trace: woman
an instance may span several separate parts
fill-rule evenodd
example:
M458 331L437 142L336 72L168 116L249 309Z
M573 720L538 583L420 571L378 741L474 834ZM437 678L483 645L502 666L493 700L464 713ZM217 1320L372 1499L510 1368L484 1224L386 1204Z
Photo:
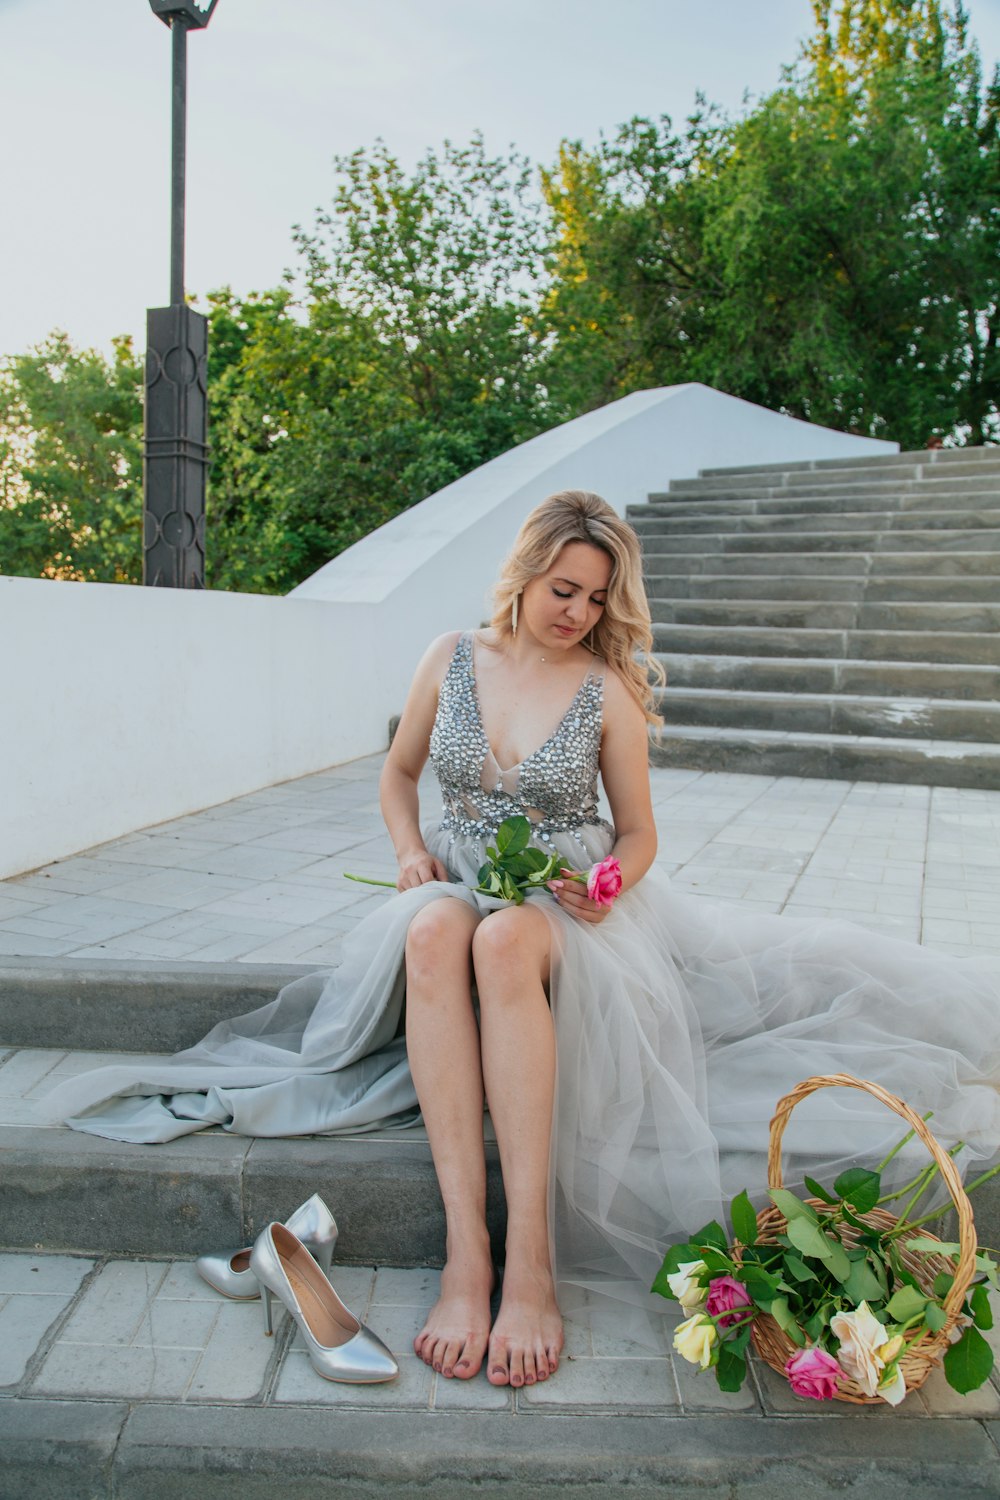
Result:
M544 501L525 523L501 575L490 629L440 638L422 660L382 777L382 805L399 861L399 895L361 922L345 942L339 969L290 984L269 1007L218 1026L201 1043L163 1065L105 1069L63 1086L56 1098L73 1127L126 1140L165 1140L212 1123L250 1136L349 1132L424 1118L447 1215L447 1257L440 1299L414 1343L418 1354L446 1376L470 1378L483 1364L493 1384L527 1385L555 1371L562 1343L560 1312L584 1316L665 1310L647 1291L668 1238L722 1214L726 1196L745 1186L762 1194L769 1118L778 1097L805 1076L837 1070L875 1079L934 1117L939 1139L968 1142L968 1156L990 1158L1000 1147L1000 976L996 962L954 960L844 924L765 916L678 895L649 868L656 850L647 765L646 721L654 719L644 664L651 637L636 536L598 496L569 491ZM608 911L568 877L511 908L474 892L486 848L503 819L520 812L533 821L533 841L579 872L613 853L622 866L623 892ZM897 1124L868 1095L823 1090L796 1111L792 1182L886 1154ZM490 1329L491 1266L485 1224L484 1087L499 1146L508 1213L506 1263L499 1315ZM441 824L420 832L416 779L430 754L446 804ZM913 1149L901 1151L884 1177L887 1190L917 1171ZM599 770L614 826L596 811Z
M526 523L498 586L493 625L479 636L448 635L433 643L420 665L381 779L382 807L400 865L399 889L447 881L457 861L469 879L482 860L482 841L505 816L528 810L538 840L553 841L558 824L543 807L525 808L519 785L542 750L557 748L571 710L585 716L583 776L571 800L570 817L593 819L555 842L574 867L606 852L607 828L595 818L593 753L600 745L600 769L615 823L614 846L626 890L646 873L657 850L647 767L648 679L632 658L632 647L650 642L635 535L596 497L569 493L551 498ZM552 1280L547 1203L555 1070L555 1035L547 990L562 920L593 927L610 911L589 898L583 885L565 879L550 884L559 911L547 896L487 916L460 902L435 902L415 915L406 942L407 1051L447 1215L447 1254L441 1298L415 1342L416 1352L443 1374L467 1378L478 1371L490 1338L489 1380L528 1385L555 1372L563 1340ZM491 1256L485 1217L486 1178L483 1145L484 1081L501 1158L509 1217L502 1305L490 1339ZM418 824L417 783L430 749L445 783L449 811L427 842ZM597 640L620 668L609 672L595 648ZM478 1027L472 1001L473 977L480 1002ZM544 804L548 785L533 796Z

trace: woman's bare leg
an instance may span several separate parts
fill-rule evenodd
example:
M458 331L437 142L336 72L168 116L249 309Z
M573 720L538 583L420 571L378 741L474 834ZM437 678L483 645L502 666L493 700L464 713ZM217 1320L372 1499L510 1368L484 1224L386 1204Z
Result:
M549 972L551 941L549 924L543 913L526 906L493 913L479 925L473 939L473 957L480 1001L482 1058L487 1096L499 1146L507 1207L506 1259L501 1307L490 1338L486 1373L493 1384L519 1386L545 1379L556 1370L563 1341L562 1325L553 1287L548 1220L548 1175L555 1078L555 1035L545 987Z
M483 1130L484 1099L479 1034L471 999L471 942L480 917L460 899L443 898L422 909L410 924L406 949L406 1033L409 1062L428 1135L446 1214L447 1242L440 1297L414 1342L415 1353L444 1376L469 1379L480 1370L489 1335L493 1268L485 1217L486 1181Z

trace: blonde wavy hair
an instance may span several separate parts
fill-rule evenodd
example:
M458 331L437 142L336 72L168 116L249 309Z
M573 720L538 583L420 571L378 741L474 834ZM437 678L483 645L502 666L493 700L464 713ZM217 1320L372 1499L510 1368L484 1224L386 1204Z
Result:
M512 605L528 582L550 570L564 545L580 541L602 549L613 562L605 607L586 644L617 672L651 724L661 726L662 718L655 710L655 687L666 682L662 665L650 654L653 642L650 613L643 585L641 552L635 531L600 496L590 492L569 489L549 496L525 519L493 589L494 612L490 624L499 642L512 637Z

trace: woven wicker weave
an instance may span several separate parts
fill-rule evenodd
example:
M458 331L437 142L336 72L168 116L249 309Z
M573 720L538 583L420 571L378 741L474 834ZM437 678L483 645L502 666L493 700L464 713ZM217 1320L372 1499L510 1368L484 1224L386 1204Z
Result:
M849 1087L869 1093L899 1115L927 1146L954 1201L958 1222L959 1255L956 1260L942 1253L914 1253L898 1245L900 1259L924 1290L931 1292L934 1279L942 1270L955 1278L943 1304L947 1320L940 1331L926 1334L909 1344L899 1363L908 1390L919 1389L950 1344L949 1334L960 1312L975 1270L976 1236L971 1206L954 1163L935 1140L924 1121L896 1096L874 1083L843 1074L809 1077L780 1100L771 1122L768 1161L768 1180L770 1189L782 1188L781 1141L793 1108L816 1090L829 1087ZM786 1364L797 1348L771 1317L760 1313L752 1323L752 1339L757 1352L773 1368L784 1375ZM786 1228L785 1217L772 1205L758 1214L758 1242L769 1243ZM882 1397L867 1395L854 1380L844 1376L835 1398L855 1404L881 1404ZM898 1221L894 1215L877 1208L855 1217L880 1231L893 1228ZM849 1248L858 1242L859 1231L843 1223L837 1229L843 1244ZM810 1205L821 1211L825 1205L817 1199L809 1199Z

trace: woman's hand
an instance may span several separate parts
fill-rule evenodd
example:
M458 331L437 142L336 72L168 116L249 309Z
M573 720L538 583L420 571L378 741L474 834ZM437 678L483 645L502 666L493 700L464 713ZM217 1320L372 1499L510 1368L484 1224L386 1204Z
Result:
M586 878L585 873L583 883L571 877L583 873L565 870L566 879L555 879L547 883L548 887L562 908L571 915L583 921L596 924L604 920L611 910L610 906L599 904L591 900L587 893Z
M400 857L397 890L404 891L434 881L449 882L450 878L447 870L441 861L431 856L425 848Z

